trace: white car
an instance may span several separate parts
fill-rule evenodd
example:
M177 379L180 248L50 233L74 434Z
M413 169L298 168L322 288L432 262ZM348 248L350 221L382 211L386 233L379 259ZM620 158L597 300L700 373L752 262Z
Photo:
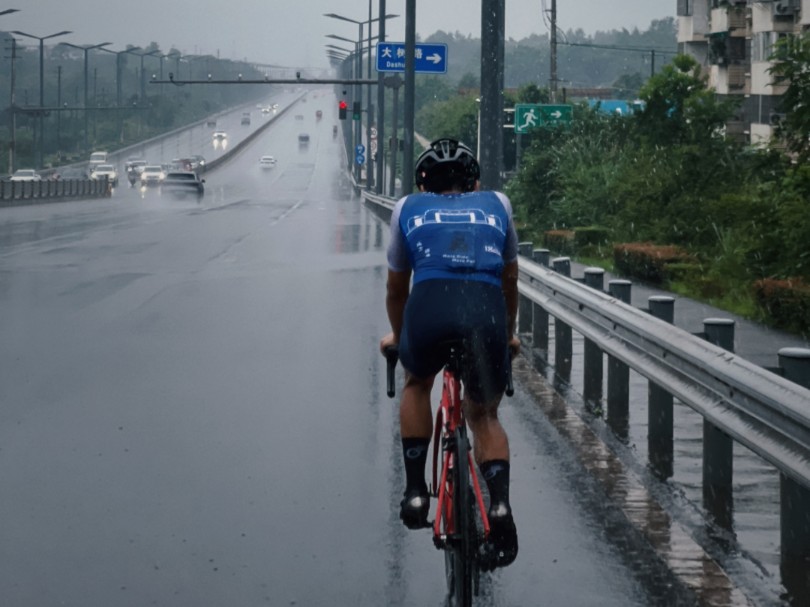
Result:
M272 168L276 166L276 159L271 155L265 155L260 157L259 163L262 168Z
M90 179L98 180L106 177L113 187L117 186L118 180L118 174L114 165L108 164L99 164L94 167L90 175Z
M96 151L91 154L89 162L89 169L91 173L97 165L108 164L108 155L106 151Z
M141 186L144 187L158 186L165 179L165 173L162 166L158 165L146 165L140 175Z
M10 181L29 182L38 181L42 180L41 176L33 169L19 169L11 176Z

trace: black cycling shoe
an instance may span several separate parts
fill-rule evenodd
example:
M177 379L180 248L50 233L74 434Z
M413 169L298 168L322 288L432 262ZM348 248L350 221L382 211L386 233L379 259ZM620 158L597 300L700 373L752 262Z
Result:
M430 499L427 491L414 490L406 491L405 496L401 502L400 518L408 529L418 529L431 526L427 520L430 504Z
M481 546L479 556L480 568L484 571L491 571L498 567L504 567L510 565L516 558L518 551L518 543L516 529L511 511L508 505L501 503L491 505L488 514L490 533L488 539Z

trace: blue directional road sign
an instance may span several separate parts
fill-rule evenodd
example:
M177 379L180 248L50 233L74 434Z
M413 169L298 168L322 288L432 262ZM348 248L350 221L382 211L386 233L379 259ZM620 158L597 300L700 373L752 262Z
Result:
M355 160L357 165L363 165L365 162L365 157L362 153L358 153L360 154L357 154Z
M355 148L356 155L360 156L364 154L365 150L365 146L362 144L358 144Z
M415 44L415 62L414 71L420 73L447 73L447 44ZM405 72L405 43L382 42L376 44L377 72Z

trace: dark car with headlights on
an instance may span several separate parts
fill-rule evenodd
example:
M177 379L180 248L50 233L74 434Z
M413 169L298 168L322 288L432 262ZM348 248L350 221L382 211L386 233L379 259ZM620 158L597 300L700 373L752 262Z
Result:
M166 194L179 199L189 196L195 196L198 200L203 197L205 180L200 178L194 171L173 171L168 173L160 185L160 189L161 195Z

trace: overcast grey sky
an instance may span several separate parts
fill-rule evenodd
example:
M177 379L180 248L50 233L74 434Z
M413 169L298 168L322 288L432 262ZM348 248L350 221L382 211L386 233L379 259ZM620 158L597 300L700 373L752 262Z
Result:
M3 0L0 9L19 8L20 12L0 17L0 29L7 31L18 30L43 37L66 29L74 33L57 39L81 45L111 41L113 50L123 49L127 43L142 46L154 41L166 52L173 46L186 54L219 54L223 57L290 66L327 66L324 45L328 43L346 44L323 37L329 33L356 40L359 28L353 24L325 17L323 13L336 13L359 21L368 20L369 0L168 0ZM652 20L675 15L676 0L558 0L558 26L564 30L581 28L588 33L624 27L646 29ZM480 36L481 0L417 0L417 33L423 37L440 30ZM517 39L548 31L542 16L542 6L551 6L551 0L506 0L506 36ZM388 21L388 41L404 41L405 0L386 0L386 13L401 15ZM39 44L34 40L21 38L23 44ZM371 0L376 18L378 0Z

